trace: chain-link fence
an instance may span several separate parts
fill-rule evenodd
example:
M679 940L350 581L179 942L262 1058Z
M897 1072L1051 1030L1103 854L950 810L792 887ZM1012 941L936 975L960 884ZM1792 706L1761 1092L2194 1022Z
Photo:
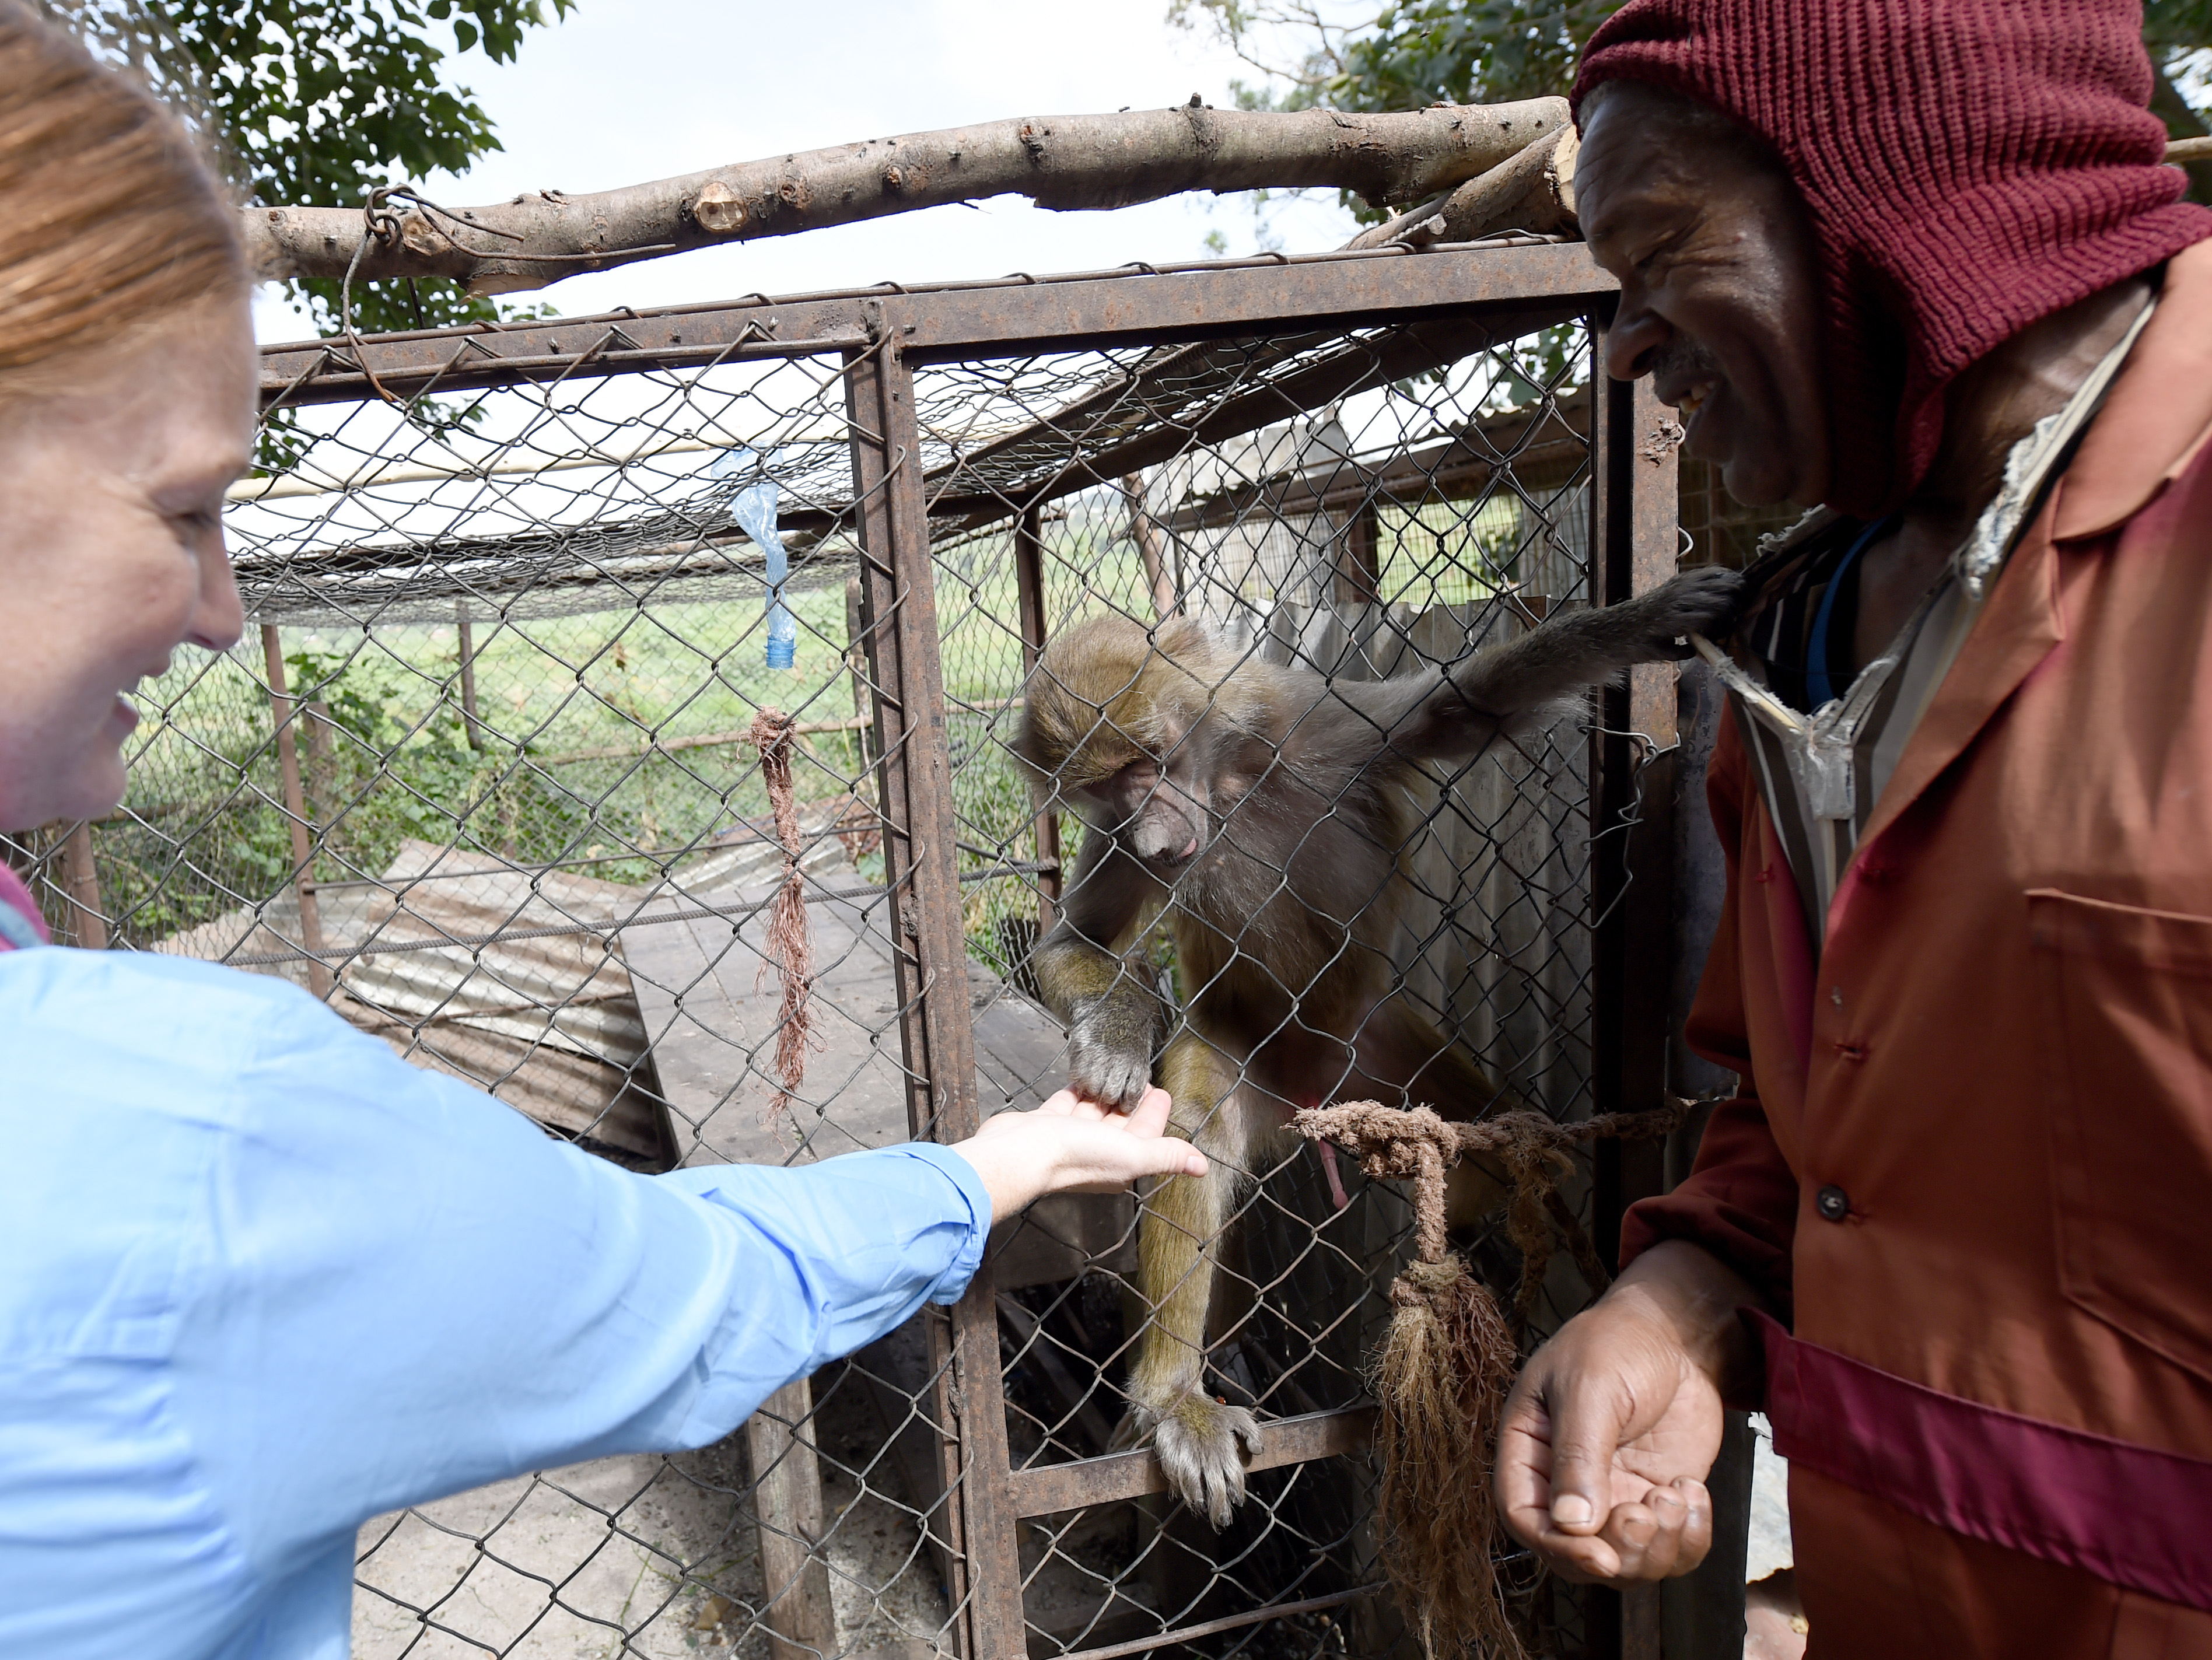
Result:
M1647 394L1589 384L1608 285L1579 246L1525 239L1467 247L848 294L270 350L264 356L266 475L235 489L228 520L250 638L228 656L187 655L147 694L124 808L14 845L63 938L192 955L294 978L416 1063L461 1074L591 1151L647 1170L720 1160L799 1162L926 1134L951 1139L1068 1079L1066 978L1050 958L1080 899L1073 783L1041 809L1015 745L1024 706L1079 625L1115 617L1155 654L1175 626L1203 623L1212 662L1326 697L1513 638L1553 612L1650 587L1674 562L1674 452ZM1180 1254L1161 1194L1058 1199L1002 1227L969 1296L780 1395L720 1446L532 1475L372 1523L361 1536L355 1639L362 1656L672 1654L720 1645L750 1655L1389 1654L1408 1645L1378 1586L1363 1371L1411 1229L1404 1194L1220 1115L1478 1076L1473 1113L1509 1098L1561 1120L1658 1102L1667 1014L1624 966L1667 927L1665 857L1627 879L1656 802L1647 764L1672 745L1671 683L1644 671L1551 732L1397 783L1376 883L1317 925L1335 958L1375 958L1380 1000L1340 1032L1265 933L1194 946L1171 891L1106 949L1213 1058L1214 1144L1253 1178ZM1140 1373L1181 1292L1184 1379L1261 1428L1243 1503L1217 1531L1142 1443ZM803 1081L791 1076L770 912L787 873L760 743L787 737L811 951ZM1540 1652L1617 1652L1620 1602L1547 1583L1509 1555L1516 1614ZM1562 1186L1562 1225L1609 1246L1621 1203L1656 1180L1613 1151ZM1396 1059L1322 1068L1294 1091L1260 1061L1300 1031L1358 1051L1369 1021L1396 1024ZM1522 1256L1477 1205L1457 1242L1510 1299ZM1592 1293L1562 1250L1523 1335L1532 1343ZM1273 1012L1223 1012L1221 988L1240 973L1269 979Z

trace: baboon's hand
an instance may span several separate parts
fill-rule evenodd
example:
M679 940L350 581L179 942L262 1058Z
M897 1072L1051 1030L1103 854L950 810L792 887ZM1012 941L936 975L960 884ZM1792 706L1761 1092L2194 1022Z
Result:
M1116 1447L1151 1442L1170 1492L1206 1519L1217 1531L1225 1527L1245 1495L1245 1458L1258 1455L1263 1445L1262 1432L1248 1409L1210 1399L1194 1387L1174 1402L1156 1407L1140 1401L1133 1402L1114 1438Z
M1149 991L1125 979L1101 995L1078 1000L1070 1027L1070 1086L1078 1096L1117 1111L1133 1111L1150 1085L1153 1050L1162 1014L1158 999Z
M1684 654L1675 642L1693 632L1713 636L1723 633L1742 603L1745 584L1740 573L1720 567L1703 567L1683 572L1652 591L1611 608L1609 614L1635 622L1638 635L1656 660L1673 660Z

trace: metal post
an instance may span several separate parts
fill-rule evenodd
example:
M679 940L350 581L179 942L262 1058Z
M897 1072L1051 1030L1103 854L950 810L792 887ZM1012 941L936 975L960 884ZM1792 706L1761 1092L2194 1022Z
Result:
M803 1377L769 1395L745 1426L757 1517L764 1617L774 1660L827 1660L840 1651L827 1567L817 1549L825 1533L825 1508L814 1436L811 1380Z
M104 950L109 940L94 859L94 851L89 822L80 822L72 828L65 841L62 854L64 888L70 907L70 932L74 944L81 949Z
M872 298L866 315L875 345L845 360L863 581L866 584L878 684L887 879L899 924L896 971L912 1125L916 1136L950 1142L974 1132L980 1116L936 610L912 372L897 349L896 314ZM939 1421L958 1424L957 1439L946 1444L949 1519L960 1547L959 1584L951 1587L969 1660L1012 1660L1026 1652L993 1275L986 1265L945 1321L932 1321L932 1366L939 1377Z
M1682 665L1677 691L1679 742L1675 781L1674 928L1669 1011L1670 1088L1678 1095L1692 1098L1724 1093L1735 1081L1731 1073L1689 1051L1682 1032L1718 922L1724 896L1726 858L1711 824L1705 791L1708 765L1724 712L1720 688L1702 662ZM1706 1559L1692 1573L1662 1586L1665 1655L1672 1660L1741 1660L1745 1627L1747 1559L1753 1443L1745 1414L1729 1412L1719 1454L1705 1481L1713 1511L1713 1541ZM1710 1112L1710 1107L1698 1110L1668 1141L1666 1183L1671 1188L1688 1174Z
M307 965L311 989L317 997L327 999L332 989L331 972L320 955L324 949L313 869L313 834L306 809L295 730L298 701L288 695L285 665L277 627L264 623L261 630L274 721L283 807L288 819L294 865L293 879L301 917L301 947L312 954Z
M854 717L872 721L875 713L872 689L877 678L869 648L869 626L865 586L858 575L848 579L846 592L847 648L845 656L852 683ZM873 726L865 726L854 731L861 777L872 775L879 757L875 745Z
M465 599L455 599L455 611L462 709L466 740L471 751L482 751L484 747L477 709L472 626Z
M1657 1110L1666 1101L1673 924L1675 669L1664 663L1632 669L1625 684L1602 690L1599 726L1592 739L1592 898L1597 925L1593 944L1594 1111ZM1595 603L1612 604L1656 587L1677 569L1679 426L1647 379L1623 384L1605 376L1602 326L1594 335L1592 561ZM1617 1263L1622 1219L1628 1205L1665 1189L1662 1141L1600 1141L1594 1154L1594 1219L1598 1250L1607 1262ZM1651 1585L1592 1597L1593 1652L1632 1660L1661 1660L1661 1593Z
M1042 508L1033 504L1024 510L1018 521L1014 548L1024 684L1036 670L1048 636L1042 562ZM1039 873L1038 925L1040 939L1054 926L1062 887L1058 812L1050 809L1037 815L1035 824L1036 860L1053 868ZM1141 511L1133 506L1142 498L1132 496L1133 512ZM1134 481L1124 481L1125 491Z

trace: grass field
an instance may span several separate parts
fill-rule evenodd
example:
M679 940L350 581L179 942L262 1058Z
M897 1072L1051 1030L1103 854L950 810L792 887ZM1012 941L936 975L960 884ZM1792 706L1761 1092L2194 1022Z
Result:
M744 744L685 742L744 732L766 704L818 726L850 721L856 708L842 581L791 593L799 632L794 668L766 668L758 601L684 601L554 617L475 618L473 643L480 747L471 748L462 715L459 630L453 624L281 631L291 691L312 702L300 750L319 882L375 878L409 837L527 865L582 862L611 881L646 881L661 872L664 854L768 812L754 750ZM293 869L258 635L221 659L191 652L144 691L126 818L99 826L95 844L105 905L129 940L141 945L281 891ZM936 594L963 869L1035 859L1034 820L1025 787L1005 751L1024 672L1011 536L981 534L939 550ZM1459 503L1385 517L1381 541L1385 590L1417 606L1476 599L1492 590L1482 574L1510 558L1517 519L1503 501L1471 518ZM1144 576L1116 497L1079 498L1046 531L1045 566L1048 623L1054 629L1104 606L1147 615ZM860 735L845 730L808 733L794 772L801 800L842 796L863 780ZM1002 921L1036 914L1033 877L977 882L968 892L969 932L980 954L1003 968Z

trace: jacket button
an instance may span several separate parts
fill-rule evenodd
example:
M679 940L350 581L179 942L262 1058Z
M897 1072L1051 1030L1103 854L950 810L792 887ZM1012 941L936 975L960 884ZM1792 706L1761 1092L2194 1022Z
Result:
M1850 1201L1845 1191L1838 1186L1829 1185L1820 1189L1815 1198L1815 1207L1824 1219L1832 1222L1839 1222L1845 1219L1850 1209Z

